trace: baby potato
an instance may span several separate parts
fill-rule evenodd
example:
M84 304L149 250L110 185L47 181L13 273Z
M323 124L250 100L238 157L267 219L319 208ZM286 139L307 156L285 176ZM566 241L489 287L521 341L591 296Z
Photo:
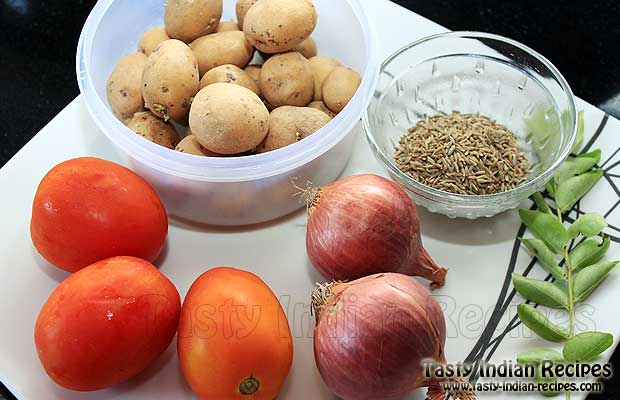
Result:
M259 84L260 78L259 80L261 70L263 65L253 64L252 65L248 65L244 70L254 81L258 86Z
M221 19L223 6L222 0L167 0L165 10L164 20L167 33L172 38L181 40L188 43L202 36L210 34L216 31Z
M318 17L315 9L311 1L289 0L261 0L250 8L246 15L242 27L251 44L259 50L265 53L276 53L288 51L294 49L304 41L309 38L316 26Z
M269 112L258 96L247 88L232 83L215 83L204 88L196 96L192 105L189 118L190 128L202 146L211 151L225 155L239 154L256 148L263 140L267 134L269 127Z
M190 46L197 58L201 77L207 72L215 67L227 64L231 64L243 69L253 57L254 50L246 38L243 32L237 31L226 31L201 37L190 44Z
M110 108L116 117L125 123L137 112L142 111L144 103L141 91L141 84L142 74L148 58L143 53L131 53L120 60L115 67L107 82L107 97Z
M301 53L305 58L309 59L316 56L318 52L316 43L313 38L309 38L290 51L295 51ZM263 52L259 51L260 56L265 60L269 59L273 54Z
M245 17L250 8L259 0L238 0L236 6L236 13L239 27L242 31Z
M209 85L216 83L230 83L239 85L248 88L258 95L260 95L258 86L255 82L245 71L234 65L226 64L212 69L204 75L200 82L200 87L201 89Z
M313 57L317 56L318 52L317 46L315 41L311 38L308 38L296 47L293 51L296 51L300 53L305 57L310 60Z
M320 101L323 99L322 94L322 86L325 79L336 67L342 66L342 64L337 60L333 58L325 56L316 56L309 59L313 73L315 86L314 97L314 101Z
M145 112L136 113L132 119L127 124L128 128L150 141L173 150L180 140L179 135L172 124L165 122L151 113L147 111Z
M186 131L185 138L189 137L190 136L194 136L194 140L195 140L197 144L201 146L202 151L206 156L211 157L241 157L250 155L254 154L255 149L242 153L230 155L225 155L216 153L209 150L203 147L197 140L191 131L191 127L188 127Z
M190 134L185 137L184 139L179 142L175 149L176 151L184 153L189 154L200 156L211 157L222 157L222 155L212 152L204 148L198 141L195 136Z
M138 51L145 54L145 55L149 56L157 46L163 42L170 39L164 27L155 27L147 31L142 37L139 43Z
M146 107L159 117L166 121L170 119L181 120L188 116L193 96L199 91L199 76L196 58L190 48L179 40L171 39L161 43L148 58L142 78L142 93Z
M312 101L308 106L309 108L313 108L322 111L332 118L333 118L338 114L336 114L329 109L322 101Z
M309 61L298 52L291 52L275 55L265 62L261 70L259 81L260 92L269 103L276 107L287 105L305 107L312 101L314 94L314 80L311 66Z
M269 132L266 138L256 151L263 153L282 148L301 140L309 136L327 124L331 119L328 115L314 108L283 106L272 111L269 117Z
M255 149L243 153L231 155L225 155L216 153L209 150L203 147L192 132L189 126L186 131L184 139L178 144L175 150L177 151L195 155L199 155L209 157L214 157L218 158L225 157L240 157L249 155L253 154Z
M221 32L230 31L240 31L239 25L233 20L228 21L220 22L216 30L217 33Z
M323 100L329 109L336 113L338 113L344 109L356 92L360 85L362 80L360 74L350 68L342 67L337 67L328 75L323 84L322 89Z

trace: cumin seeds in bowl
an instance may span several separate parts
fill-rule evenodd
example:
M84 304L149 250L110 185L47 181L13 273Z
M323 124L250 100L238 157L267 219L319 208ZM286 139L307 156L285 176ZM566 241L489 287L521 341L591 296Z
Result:
M439 115L427 118L419 122L413 127L400 140L394 157L396 166L404 173L419 182L436 189L457 194L472 195L488 195L502 192L515 188L527 180L531 165L526 155L520 147L514 134L506 127L487 117L477 114L462 114L456 110L449 115Z

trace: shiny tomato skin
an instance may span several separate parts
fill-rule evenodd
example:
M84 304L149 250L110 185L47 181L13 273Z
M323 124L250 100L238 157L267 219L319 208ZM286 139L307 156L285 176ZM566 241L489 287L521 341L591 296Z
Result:
M177 339L177 348L182 371L186 380L195 393L202 399L234 399L273 400L277 395L288 374L292 363L293 347L291 334L287 319L277 298L268 286L254 274L229 267L219 267L207 271L193 283L183 303Z
M133 377L148 367L166 350L174 337L178 325L181 303L177 288L160 271L147 261L131 257L116 257L95 263L70 276L57 287L45 303L36 322L34 336L36 348L43 367L52 380L64 388L79 391L93 391L109 387Z
M157 194L145 180L129 169L105 160L87 157L74 159L61 163L49 171L40 183L33 202L30 230L33 243L38 252L50 263L69 272L74 272L97 261L116 256L134 256L153 262L160 254L164 246L168 231L168 220L166 212Z

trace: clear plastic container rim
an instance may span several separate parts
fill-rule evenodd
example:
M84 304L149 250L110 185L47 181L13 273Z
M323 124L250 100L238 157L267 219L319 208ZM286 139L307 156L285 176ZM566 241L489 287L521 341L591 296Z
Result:
M544 56L527 46L515 40L491 33L472 31L454 31L430 35L413 42L396 51L381 64L380 73L396 58L400 56L405 52L414 47L436 39L455 38L491 39L508 44L520 49L539 60L542 64L552 72L553 76L567 95L568 109L570 116L570 122L572 129L570 137L557 160L542 173L530 180L510 190L494 194L484 195L461 195L439 190L421 183L408 176L395 166L390 157L384 153L377 143L370 127L369 116L370 106L363 117L363 126L368 141L374 153L378 155L388 171L416 189L436 198L440 198L447 202L462 202L463 206L468 203L481 205L500 200L513 195L536 188L547 182L553 173L568 157L575 142L577 133L577 115L573 92L568 83L558 69Z
M366 109L374 93L379 77L378 45L374 28L363 9L359 0L345 0L351 7L361 25L368 56L367 64L360 87L346 108L324 127L304 140L278 150L267 153L243 157L223 158L200 157L173 151L153 143L135 134L114 116L102 99L97 95L92 78L88 72L92 53L92 42L101 21L115 0L99 0L88 17L80 35L77 51L76 66L78 85L88 108L97 125L109 139L131 157L148 166L164 173L198 181L221 182L237 182L257 180L283 174L300 167L319 157L338 143L352 131Z

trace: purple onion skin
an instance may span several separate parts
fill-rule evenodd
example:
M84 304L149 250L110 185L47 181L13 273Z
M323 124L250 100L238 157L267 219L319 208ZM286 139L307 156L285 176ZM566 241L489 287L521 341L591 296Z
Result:
M445 362L444 350L446 330L444 317L440 306L427 289L413 278L401 274L387 273L374 275L348 283L336 284L320 314L314 332L314 351L316 363L321 376L331 391L344 400L362 400L399 399L415 389L427 385L423 372L422 360L427 359Z
M443 286L447 270L438 266L423 248L420 235L420 225L416 207L404 190L394 183L380 176L367 174L347 177L320 189L317 199L310 208L306 239L306 246L309 259L315 268L326 278L342 281L356 279L376 273L392 272L423 277L432 281L431 287Z

